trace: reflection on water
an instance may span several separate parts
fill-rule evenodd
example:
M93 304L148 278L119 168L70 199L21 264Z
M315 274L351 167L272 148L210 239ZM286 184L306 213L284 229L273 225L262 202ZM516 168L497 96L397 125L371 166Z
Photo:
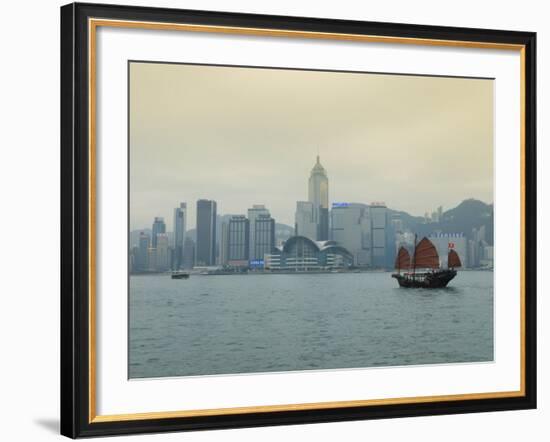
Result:
M130 328L129 373L131 378L262 372L464 362L493 361L493 272L460 272L447 289L400 289L388 273L356 273L344 274L193 276L187 280L173 280L167 275L131 276L130 281Z

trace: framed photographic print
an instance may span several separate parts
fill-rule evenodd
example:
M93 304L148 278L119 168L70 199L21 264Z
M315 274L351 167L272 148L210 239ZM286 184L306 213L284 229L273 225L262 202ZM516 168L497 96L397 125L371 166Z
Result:
M534 408L536 404L536 318L535 33L105 5L71 4L61 8L61 252L61 433L72 437L289 424Z

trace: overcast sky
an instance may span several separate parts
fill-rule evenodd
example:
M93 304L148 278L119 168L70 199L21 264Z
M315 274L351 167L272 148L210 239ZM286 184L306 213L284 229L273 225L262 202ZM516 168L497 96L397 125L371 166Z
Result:
M438 207L452 208L464 199L473 197L489 203L493 201L493 80L444 78L356 73L344 73L145 63L130 63L130 229L150 227L154 216L164 216L171 231L173 208L186 201L189 208L188 228L194 228L196 200L202 198L217 200L219 214L244 214L252 204L265 204L277 221L293 225L296 200L307 200L307 181L317 153L329 176L329 202L361 202L384 201L390 207L421 215Z

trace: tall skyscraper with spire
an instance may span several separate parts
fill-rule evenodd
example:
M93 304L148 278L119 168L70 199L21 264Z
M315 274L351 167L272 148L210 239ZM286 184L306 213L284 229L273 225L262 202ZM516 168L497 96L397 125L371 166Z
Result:
M317 227L317 240L328 240L329 222L328 206L329 200L328 194L329 190L328 182L328 178L325 168L321 165L319 155L317 155L316 163L312 169L309 178L309 185L308 198L309 202L313 204L313 220Z

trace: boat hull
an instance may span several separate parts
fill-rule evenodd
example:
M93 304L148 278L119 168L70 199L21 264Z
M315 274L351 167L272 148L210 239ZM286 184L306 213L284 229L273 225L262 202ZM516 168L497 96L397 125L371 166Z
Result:
M173 279L188 279L190 275L187 273L175 273L171 275L172 280Z
M453 269L447 269L421 274L412 275L410 274L392 274L393 278L397 279L400 287L407 288L441 288L446 287L449 282L456 276L457 272Z

